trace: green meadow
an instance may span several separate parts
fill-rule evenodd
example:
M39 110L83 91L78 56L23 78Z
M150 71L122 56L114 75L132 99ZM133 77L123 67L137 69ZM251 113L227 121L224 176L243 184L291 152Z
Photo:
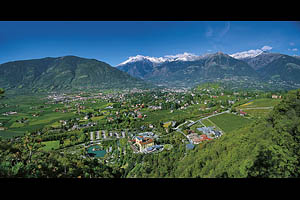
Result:
M202 122L204 125L210 127L215 125L211 123L212 122L207 119L203 119L205 120L202 120Z
M58 149L60 144L59 145L59 140L54 140L56 141L48 141L40 143L44 145L46 145L42 147L42 150L47 151Z
M220 115L219 115L209 118L209 120L215 124L226 133L242 128L248 125L253 121L249 119L244 117L229 113L225 113Z
M263 98L261 99L256 99L251 102L248 103L243 105L239 106L240 109L247 108L264 107L273 107L278 104L281 100L282 99L273 99L267 98Z
M281 100L282 99L273 99L267 98L264 98L260 99L256 99L253 101L242 105L236 108L242 110L248 114L253 117L259 118L264 117L271 111L273 107L277 105Z

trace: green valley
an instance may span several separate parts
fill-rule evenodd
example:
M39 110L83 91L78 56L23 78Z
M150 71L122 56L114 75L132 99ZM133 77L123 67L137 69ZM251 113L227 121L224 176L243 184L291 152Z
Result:
M0 132L2 153L1 176L6 177L141 177L241 177L264 176L287 177L296 176L294 171L289 174L278 173L274 168L279 161L275 159L271 168L274 172L270 171L263 173L258 162L266 152L273 153L272 147L277 148L273 140L280 140L279 127L272 128L267 124L284 116L277 111L287 106L298 101L290 100L298 97L299 91L284 92L236 91L231 91L217 83L212 84L203 84L191 89L146 89L132 89L111 91L83 92L18 95L7 93L5 97L1 99L0 109L2 114L0 118L1 128ZM11 162L7 158L20 155L28 156L25 163ZM37 163L29 166L38 173L34 174L27 174L27 161ZM99 165L87 171L83 163L89 166ZM139 138L145 139L144 146L138 143ZM54 173L47 173L47 168L56 169ZM73 170L74 162L79 166L76 171ZM290 116L297 117L297 112L291 112ZM289 141L280 141L287 144L295 139L290 138ZM295 155L289 151L289 156L294 159ZM95 157L97 151L102 152L99 157ZM262 114L257 114L256 110L262 110ZM61 152L68 157L60 157ZM297 160L293 160L295 164L290 163L295 167ZM255 151L249 155L250 149ZM288 117L286 123L291 123ZM51 162L50 166L45 162ZM220 163L217 167L214 163Z

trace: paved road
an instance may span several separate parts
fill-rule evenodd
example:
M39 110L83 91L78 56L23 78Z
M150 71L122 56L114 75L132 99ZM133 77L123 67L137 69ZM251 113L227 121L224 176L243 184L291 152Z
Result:
M211 117L216 116L221 114L228 113L231 111L227 110L225 111L224 111L220 113L214 114L200 119L195 122L198 122L202 120L207 119Z
M184 137L186 137L189 142L192 143L192 141L182 132L180 128L176 130L181 133L181 135L182 133Z
M193 123L189 124L190 126L198 122L200 122L205 126L202 122L201 121L205 119L207 119L211 117L226 113L228 113L231 111L227 110L226 111L222 111L224 112L214 114L200 119L196 121L194 121L194 122L190 120L188 120L183 123L179 125L175 128L174 129L174 130L178 130L180 126L181 126L189 122L191 122Z

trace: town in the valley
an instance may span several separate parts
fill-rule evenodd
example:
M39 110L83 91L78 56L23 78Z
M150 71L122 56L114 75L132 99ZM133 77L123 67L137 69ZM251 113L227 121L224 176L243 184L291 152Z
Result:
M258 119L271 110L276 103L280 101L281 94L276 92L234 91L227 90L218 84L203 84L191 89L150 89L146 90L136 89L117 91L109 91L66 93L51 93L41 97L25 97L22 101L3 99L0 106L1 113L0 120L0 133L1 137L17 140L22 137L21 132L29 134L36 138L42 145L41 150L77 153L84 158L102 159L107 163L119 162L123 156L133 154L158 154L163 151L169 151L173 148L184 147L186 152L200 144L217 140L228 132L242 127L253 120Z

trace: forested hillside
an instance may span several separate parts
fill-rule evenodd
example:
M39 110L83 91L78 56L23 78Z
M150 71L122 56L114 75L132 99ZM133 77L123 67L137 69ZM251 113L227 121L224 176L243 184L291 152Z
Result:
M250 127L246 127L240 130L224 136L220 140L200 146L178 163L178 167L176 173L178 177L299 177L299 161L300 117L300 90L295 91L291 91L281 103L275 107L266 120L256 122Z
M120 88L143 87L147 84L143 81L133 77L115 68L104 62L93 59L87 59L74 56L62 56L64 57L52 58L46 58L9 62L0 65L0 86L6 89L18 89L36 91L34 92L45 91L73 90L93 88L103 89Z
M208 142L198 145L195 149L190 151L184 155L184 149L173 149L169 152L162 153L158 155L146 156L138 171L136 168L134 173L130 173L131 177L196 177L201 178L230 177L234 178L243 177L299 177L299 167L300 149L299 145L300 133L300 90L295 91L290 91L283 101L278 105L274 109L267 118L261 121L257 121L250 126L224 135L220 139Z

